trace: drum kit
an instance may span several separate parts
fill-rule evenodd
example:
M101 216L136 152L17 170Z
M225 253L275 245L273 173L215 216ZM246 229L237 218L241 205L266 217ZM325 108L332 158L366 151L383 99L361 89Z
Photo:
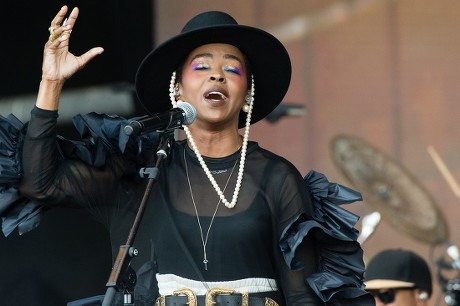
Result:
M411 173L393 158L362 139L347 135L338 135L331 140L330 147L331 158L341 173L363 196L364 203L374 212L362 218L362 226L358 240L361 244L369 238L374 231L381 218L398 231L419 242L427 244L433 247L445 247L444 254L436 260L439 284L444 296L445 305L460 306L460 257L457 247L449 242L449 229L444 215L430 194ZM431 146L429 152L440 170L452 187L452 178ZM453 273L453 277L445 277L446 273Z

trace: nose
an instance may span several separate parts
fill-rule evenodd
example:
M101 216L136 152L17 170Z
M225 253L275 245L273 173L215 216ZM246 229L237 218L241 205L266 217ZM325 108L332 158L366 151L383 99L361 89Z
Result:
M212 81L216 81L222 83L226 82L225 81L225 79L221 74L215 73L210 76L210 80Z

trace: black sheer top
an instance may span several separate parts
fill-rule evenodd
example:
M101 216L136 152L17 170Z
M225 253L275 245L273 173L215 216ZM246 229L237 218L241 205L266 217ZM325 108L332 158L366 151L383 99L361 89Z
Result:
M297 272L290 269L284 260L279 244L284 229L301 215L308 219L312 216L313 210L311 199L302 177L295 167L284 159L259 147L256 142L249 142L244 174L237 204L232 210L220 203L216 192L209 181L194 154L183 140L173 144L170 156L161 164L159 177L148 200L147 207L134 244L140 250L140 255L132 260L132 265L138 273L137 298L152 302L155 292L155 281L152 277L153 273L172 274L199 281L227 281L255 277L275 279L279 288L278 304L283 305L322 305L305 280L307 276L317 271L318 263L315 247L309 238L305 238L296 253L304 267ZM109 229L114 256L125 241L145 189L146 179L136 174L143 163L140 157L134 162L121 153L112 152L102 166L91 166L78 159L62 158L57 146L56 131L56 113L36 109L32 113L23 147L23 160L24 175L20 188L20 193L49 207L60 205L68 205L84 208ZM225 158L204 158L221 189L228 183L224 194L230 202L234 191L240 157L240 150ZM209 228L206 249L208 262L205 270L203 245ZM156 147L145 152L146 158L155 153ZM184 244L189 252L184 251Z

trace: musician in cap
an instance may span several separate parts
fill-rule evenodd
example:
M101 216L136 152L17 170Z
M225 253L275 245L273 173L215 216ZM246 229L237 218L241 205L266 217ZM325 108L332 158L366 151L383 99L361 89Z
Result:
M367 265L367 269L365 275L366 290L374 296L377 305L398 306L423 306L427 305L432 293L432 282L431 273L428 265L424 259L413 251L402 249L389 249L381 252L374 256Z

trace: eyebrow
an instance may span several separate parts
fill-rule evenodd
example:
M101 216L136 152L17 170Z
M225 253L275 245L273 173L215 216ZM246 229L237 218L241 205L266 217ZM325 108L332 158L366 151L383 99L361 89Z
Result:
M198 58L205 57L209 58L213 58L214 57L212 53L202 53L195 55L192 59L192 61ZM226 54L222 57L225 59L232 59L237 61L241 64L242 64L242 60L238 57L234 55L230 54Z

